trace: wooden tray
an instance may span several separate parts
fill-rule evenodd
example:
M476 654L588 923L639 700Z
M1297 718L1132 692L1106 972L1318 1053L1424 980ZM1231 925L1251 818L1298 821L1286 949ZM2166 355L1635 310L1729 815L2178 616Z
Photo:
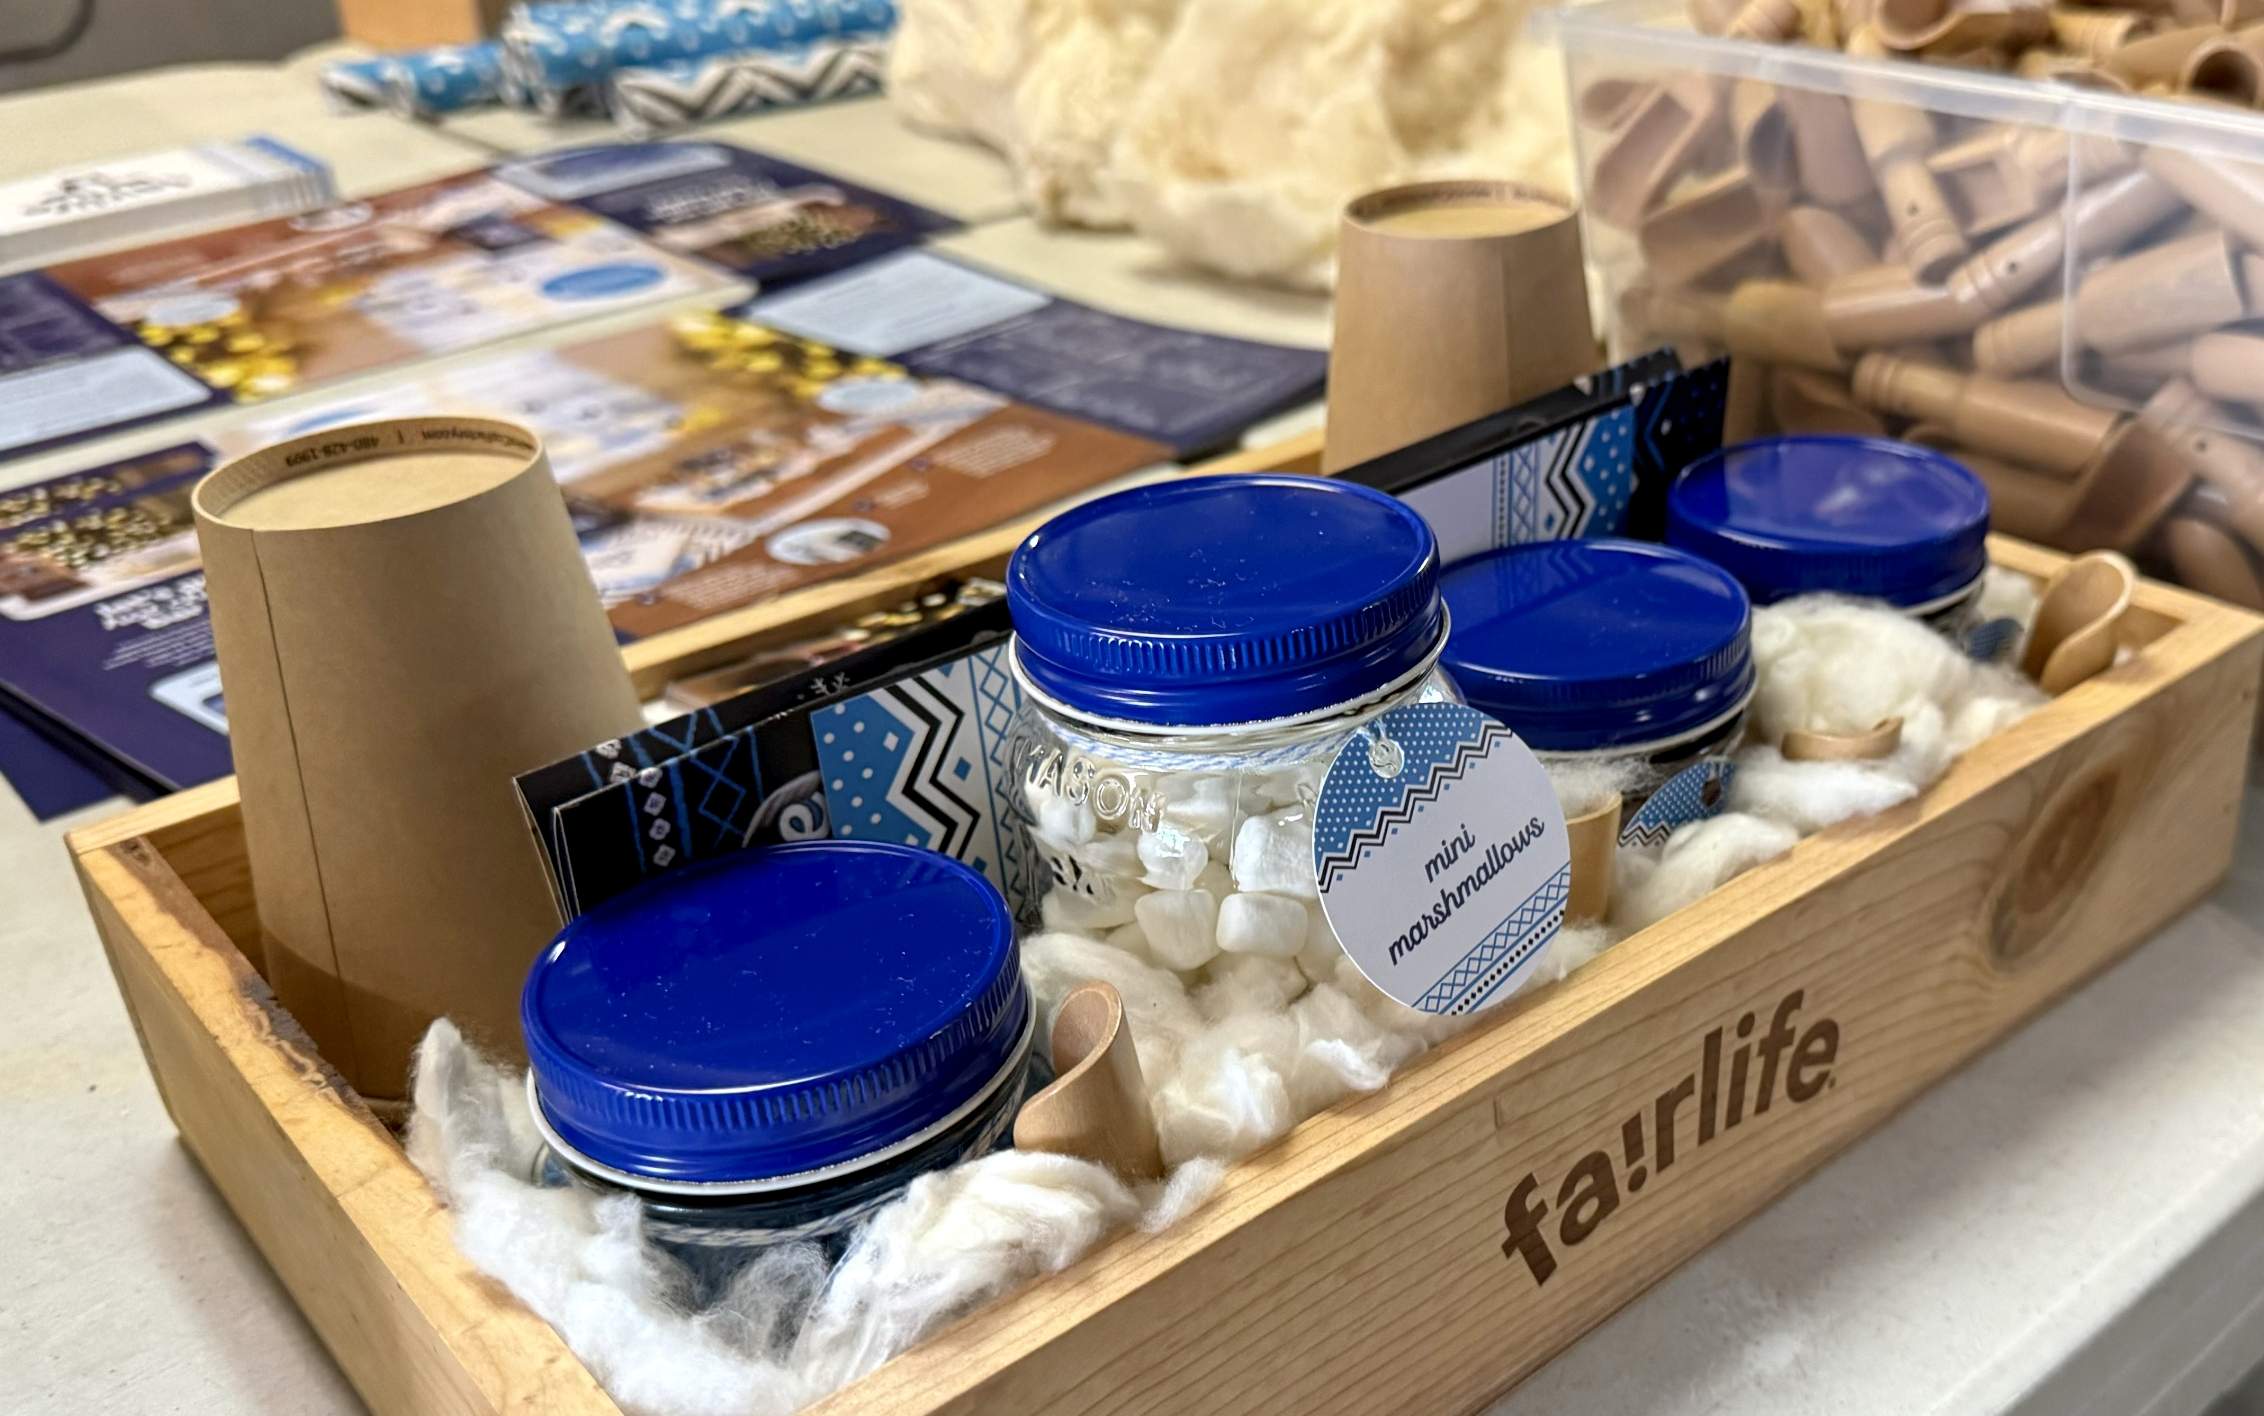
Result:
M1968 754L1934 789L1891 813L1826 831L1614 949L1562 985L1530 990L1477 1030L1408 1067L1382 1094L1336 1107L1232 1171L1215 1201L1163 1236L1123 1235L1077 1265L969 1317L815 1409L893 1415L1464 1412L1501 1392L1843 1146L2204 894L2228 870L2264 651L2264 619L2149 582L2125 624L2132 656ZM456 1255L446 1214L391 1135L313 1050L247 958L257 934L232 781L153 803L69 839L85 892L157 1085L178 1129L357 1388L379 1413L614 1413L615 1406L554 1332ZM996 569L1026 528L1013 527L648 641L626 651L644 687L952 574ZM1318 437L1215 466L1312 469ZM1997 539L1997 563L2040 578L2060 563L2052 553Z

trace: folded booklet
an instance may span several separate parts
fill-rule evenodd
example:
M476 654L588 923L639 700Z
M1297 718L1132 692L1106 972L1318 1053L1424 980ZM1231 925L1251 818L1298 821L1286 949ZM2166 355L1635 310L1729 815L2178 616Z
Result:
M744 287L708 265L662 251L597 214L546 200L481 172L409 187L287 218L255 222L0 278L0 458L221 402L260 402L328 382L648 303L702 293L736 293Z
M1448 562L1511 544L1550 539L1620 535L1656 540L1664 534L1665 491L1684 465L1721 446L1728 368L1726 358L1685 373L1672 350L1661 350L1613 367L1509 410L1470 422L1341 472L1344 478L1391 492L1424 514L1440 540L1442 559Z
M1031 897L1030 860L1010 823L1009 737L1022 697L1004 658L1010 625L1001 599L956 616L521 776L517 787L565 916L573 917L675 867L753 844L832 838L900 842L942 851L979 868L1015 901Z

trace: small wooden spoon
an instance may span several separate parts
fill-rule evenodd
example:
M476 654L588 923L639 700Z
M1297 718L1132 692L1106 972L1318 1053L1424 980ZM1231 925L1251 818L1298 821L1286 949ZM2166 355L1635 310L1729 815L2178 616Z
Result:
M2032 677L2047 694L2058 695L2112 666L2119 622L2131 604L2137 580L2136 569L2126 557L2113 551L2092 551L2072 560L2045 588L2021 661L2022 671Z
M1624 798L1614 791L1605 805L1565 822L1572 868L1566 914L1567 921L1593 921L1602 919L1608 911L1614 880Z
M1050 1052L1057 1080L1024 1103L1013 1128L1016 1148L1075 1156L1102 1164L1129 1181L1153 1180L1163 1175L1164 1165L1131 1030L1125 1018L1123 1000L1113 985L1099 981L1078 987L1063 1003L1051 1034Z
M1782 756L1789 761L1849 761L1876 760L1892 755L1900 745L1904 720L1899 715L1882 720L1867 731L1850 733L1798 730L1786 731L1780 745Z

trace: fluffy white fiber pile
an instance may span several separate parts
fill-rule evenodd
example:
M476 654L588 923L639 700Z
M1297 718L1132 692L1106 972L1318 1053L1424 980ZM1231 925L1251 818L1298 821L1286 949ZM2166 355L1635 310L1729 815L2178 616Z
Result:
M761 1416L789 1412L859 1377L954 1317L1080 1257L1115 1229L1162 1229L1206 1200L1229 1161L1251 1153L1346 1095L1380 1089L1398 1067L1471 1020L1426 1017L1391 1002L1342 959L1331 982L1312 983L1293 961L1225 955L1186 977L1099 940L1053 929L1024 940L1025 968L1047 1016L1076 983L1105 978L1124 995L1171 1172L1164 1184L1133 1191L1099 1166L1054 1156L1005 1151L920 1180L876 1217L830 1273L813 1245L771 1250L718 1300L694 1311L682 1273L639 1237L636 1201L533 1186L526 1178L538 1147L520 1082L474 1056L451 1024L437 1023L420 1051L409 1152L453 1208L463 1252L553 1324L625 1408L658 1416ZM1727 813L1677 831L1656 854L1622 851L1610 921L1564 931L1549 957L1555 977L1825 826L1899 805L1939 777L1957 755L2037 705L2041 695L2007 670L1975 664L1930 630L1896 613L1818 597L1758 611L1753 638L1762 682ZM1901 750L1878 763L1789 763L1770 744L1789 727L1856 733L1892 715L1905 719ZM1990 613L2026 618L2034 606L2024 581L1992 584ZM1593 773L1566 773L1558 789L1574 809L1611 785Z

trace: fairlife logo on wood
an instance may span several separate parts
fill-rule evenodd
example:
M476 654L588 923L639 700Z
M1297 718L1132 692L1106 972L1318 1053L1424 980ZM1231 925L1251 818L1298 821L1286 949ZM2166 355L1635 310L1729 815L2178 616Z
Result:
M1803 990L1794 990L1779 1000L1765 1032L1756 1040L1757 1012L1747 1012L1737 1019L1724 1073L1725 1029L1718 1026L1704 1035L1696 1068L1620 1125L1617 1150L1599 1147L1576 1161L1555 1188L1553 1210L1541 1176L1529 1172L1512 1190L1505 1208L1506 1237L1501 1246L1505 1259L1522 1260L1537 1287L1546 1284L1559 1267L1558 1248L1571 1249L1586 1241L1655 1176L1664 1176L1677 1162L1677 1120L1684 1107L1695 1107L1697 1144L1702 1147L1750 1118L1767 1114L1780 1095L1790 1106L1809 1102L1833 1086L1841 1030L1828 1016L1801 1024L1797 1017L1805 1001Z

